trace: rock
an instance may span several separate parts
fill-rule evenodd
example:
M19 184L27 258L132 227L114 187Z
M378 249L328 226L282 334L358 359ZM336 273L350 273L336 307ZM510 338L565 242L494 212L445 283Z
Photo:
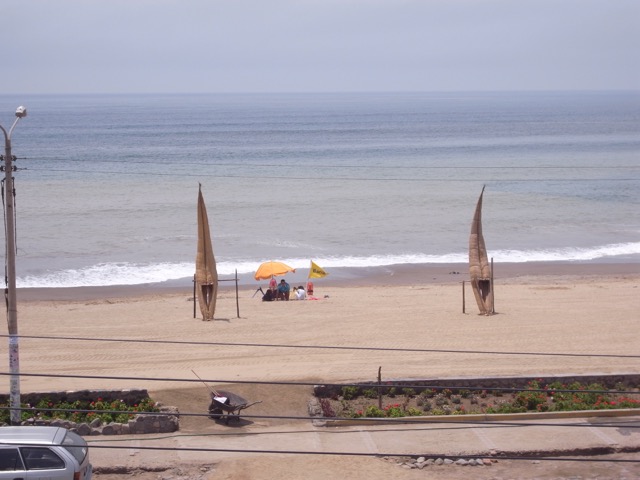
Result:
M463 459L458 459L458 460L454 462L456 463L454 464L464 466L468 465L469 462L467 460Z
M450 459L446 458L448 459L444 459L443 463L449 465L454 463L454 461Z
M102 434L105 435L116 435L117 433L115 428L113 424L109 424L105 426L104 426L102 430Z
M436 464L434 465L440 465L444 464L444 460L441 458L437 458L434 463Z
M97 428L99 428L102 424L102 420L99 418L94 418L89 424L90 427L94 429Z
M86 436L90 435L91 431L91 429L88 424L84 423L82 423L77 425L76 429L75 429L77 434L81 436Z
M416 460L416 463L424 463L425 461L425 457L422 456L420 457Z
M482 461L482 462L485 466L489 466L492 465L492 460L487 458L484 458Z

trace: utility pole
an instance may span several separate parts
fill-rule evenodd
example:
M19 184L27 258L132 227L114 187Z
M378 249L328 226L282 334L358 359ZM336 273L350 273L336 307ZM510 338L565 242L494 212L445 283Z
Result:
M10 393L10 420L12 425L19 425L21 421L20 381L19 364L19 344L17 314L16 273L16 262L14 192L12 172L14 168L12 164L14 159L11 150L11 135L19 120L27 115L26 107L21 106L15 111L16 119L8 133L0 124L5 140L5 152L4 159L6 203L5 209L6 229L6 255L7 259L6 272L6 288L5 293L7 305L7 316L9 339Z

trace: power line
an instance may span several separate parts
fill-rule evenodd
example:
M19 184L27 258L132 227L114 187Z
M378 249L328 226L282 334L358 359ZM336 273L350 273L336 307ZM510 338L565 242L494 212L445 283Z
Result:
M155 377L102 376L94 375L66 374L36 373L27 373L21 372L19 376L26 377L64 378L104 380L139 381L149 381L197 383L230 384L265 385L296 386L335 386L342 387L349 386L362 387L372 389L393 387L398 388L412 388L440 390L448 389L453 390L514 392L534 392L549 393L550 390L526 388L496 387L474 387L468 386L419 384L415 383L404 384L398 383L391 384L361 383L306 382L298 381L272 381L250 380L212 379L194 379ZM562 393L601 393L638 394L634 391L586 390L555 389L554 387L553 392ZM0 376L7 376L12 374L7 372L0 372Z
M195 341L169 340L129 339L98 338L88 337L68 337L52 336L20 335L19 338L24 339L58 340L75 341L113 342L120 343L141 343L186 345L244 347L277 348L306 349L323 349L367 351L411 352L416 353L447 353L493 355L528 356L573 357L620 358L640 358L640 355L570 353L493 351L471 350L430 349L352 346L310 345L272 344ZM9 337L5 334L0 334L0 337Z
M455 423L448 419L430 418L428 414L420 417L407 416L394 418L390 417L340 417L276 415L254 415L242 413L241 417L245 419L264 420L281 420L318 421L322 422L331 421L346 421L365 424L369 425L373 423L381 425L444 425L453 428L458 425L486 425L512 427L530 427L534 426L549 427L561 427L580 428L591 427L594 425L587 423L529 422L525 420L515 421L465 420L465 416L472 416L478 414L468 414L455 416ZM210 418L212 413L178 412L159 412L127 410L89 409L69 408L71 409L57 408L22 407L15 409L24 412L90 413L97 414L130 415L155 416L202 417ZM617 428L640 429L640 425L631 424L624 422L604 422L597 424L598 428ZM242 432L242 437L272 434L275 432ZM10 406L0 407L0 410L10 410Z
M168 447L135 445L137 446L99 445L92 442L91 448L117 449L128 449L164 451L191 452L206 452L211 453L215 452L238 453L282 454L293 455L347 456L382 457L417 457L449 459L454 460L461 459L474 459L481 458L505 460L524 460L529 461L533 459L543 461L579 462L596 463L640 463L640 460L628 459L604 459L591 457L587 458L542 456L539 452L534 452L529 456L520 455L516 456L504 455L497 456L481 455L457 455L426 453L415 453L379 452L375 453L365 452L349 452L327 451L321 452L315 451L293 450L236 449L193 447ZM613 448L610 453L614 453Z

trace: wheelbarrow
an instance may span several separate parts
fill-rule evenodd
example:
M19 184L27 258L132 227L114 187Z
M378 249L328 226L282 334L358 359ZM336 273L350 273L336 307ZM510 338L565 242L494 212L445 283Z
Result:
M210 418L223 421L223 419L228 426L231 420L232 421L238 422L240 418L240 412L255 404L262 403L258 401L250 403L242 397L231 392L219 390L218 391L210 391L211 401L209 409Z

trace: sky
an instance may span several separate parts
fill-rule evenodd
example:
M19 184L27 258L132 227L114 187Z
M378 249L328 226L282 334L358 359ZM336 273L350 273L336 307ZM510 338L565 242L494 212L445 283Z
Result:
M640 90L640 0L4 0L0 1L1 47L0 94L106 93L308 92L347 92L577 90Z

